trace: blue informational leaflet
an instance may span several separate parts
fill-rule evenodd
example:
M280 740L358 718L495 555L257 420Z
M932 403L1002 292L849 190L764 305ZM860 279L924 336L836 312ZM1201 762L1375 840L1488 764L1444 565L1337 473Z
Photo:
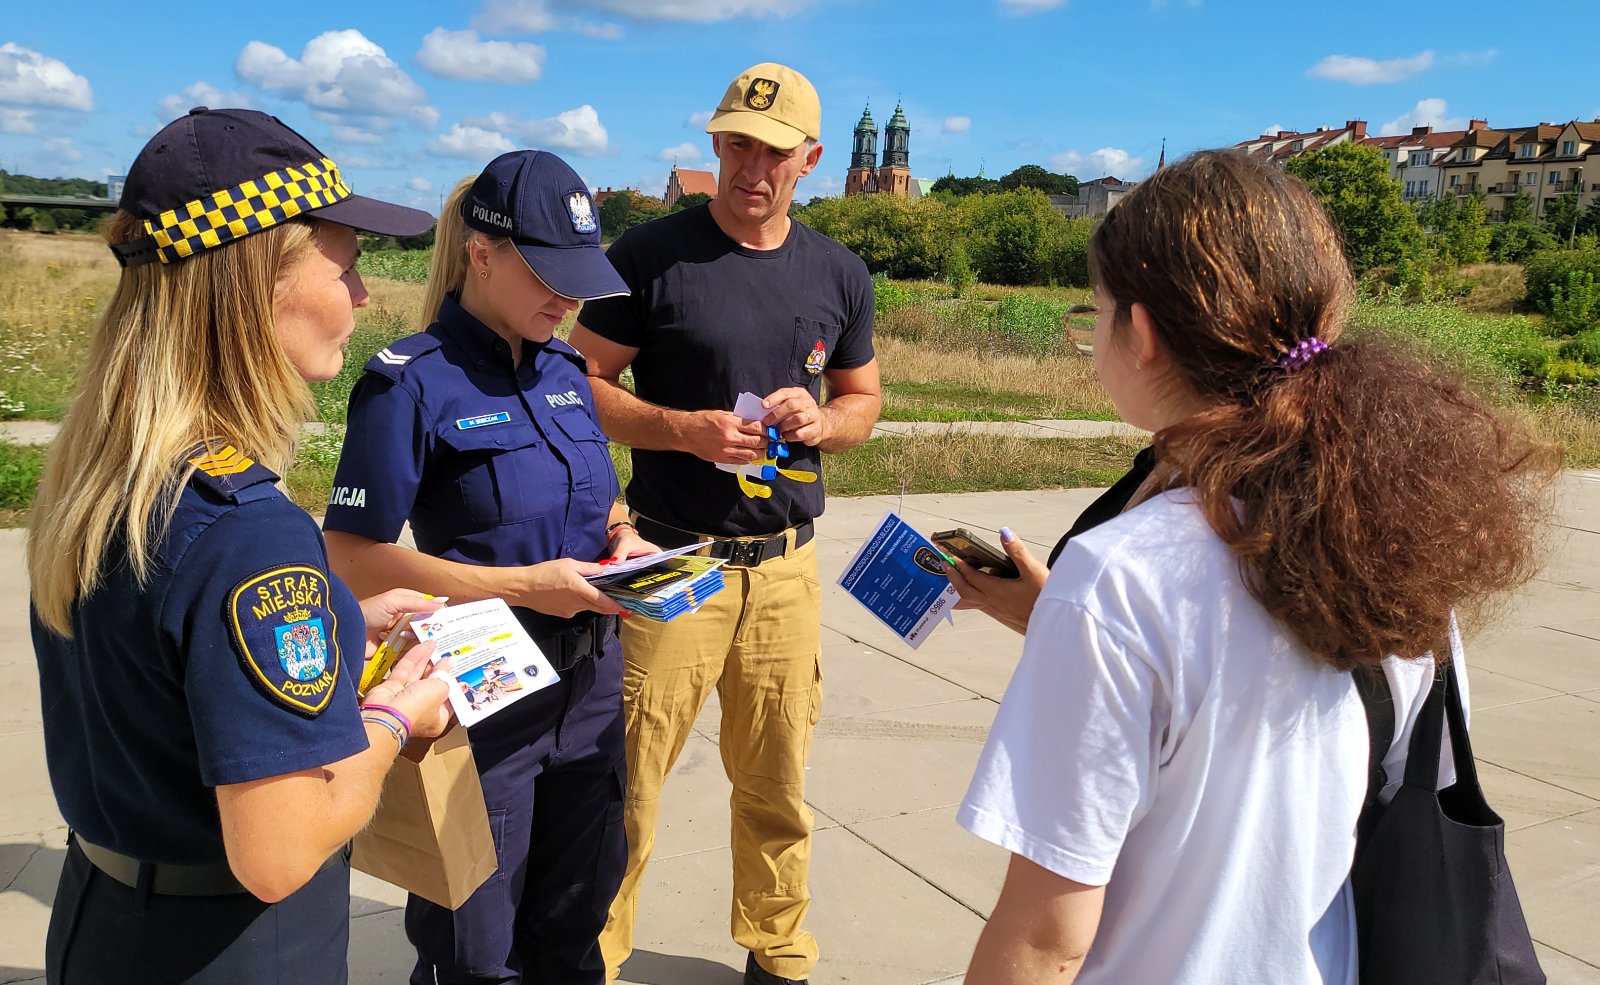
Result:
M945 561L938 550L931 542L891 511L871 534L838 580L838 584L913 648L919 647L942 617L948 618L958 596L944 575Z

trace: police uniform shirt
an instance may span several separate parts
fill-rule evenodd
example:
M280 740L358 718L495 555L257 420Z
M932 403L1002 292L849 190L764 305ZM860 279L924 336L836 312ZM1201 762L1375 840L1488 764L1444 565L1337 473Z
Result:
M630 296L589 301L578 321L607 340L639 350L632 364L636 392L644 401L684 410L732 409L739 394L748 391L762 397L787 386L806 387L820 403L823 369L855 369L872 361L873 288L864 263L841 245L795 221L783 245L767 252L744 248L724 234L704 205L634 227L606 253L632 292ZM825 505L822 482L800 483L781 477L771 481L771 498L746 497L733 474L686 452L634 450L628 504L650 518L690 531L725 536L769 534L820 516ZM817 449L792 441L778 466L820 472L821 455Z
M183 490L168 532L155 551L148 582L141 587L114 545L99 587L74 605L72 639L57 636L32 617L32 632L39 668L47 763L61 812L70 827L89 842L151 863L210 864L226 859L214 788L326 766L368 748L351 680L361 673L366 631L358 602L329 571L325 548L314 520L277 490L275 474L231 449L207 458Z
M583 357L558 338L541 345L524 341L520 364L513 369L508 343L447 297L436 322L425 332L396 341L372 358L350 396L347 434L323 527L383 542L395 542L408 519L418 548L425 553L464 563L497 566L527 565L564 557L595 561L605 553L607 517L619 491L605 436L593 414ZM550 634L573 622L519 608L518 616L535 636Z

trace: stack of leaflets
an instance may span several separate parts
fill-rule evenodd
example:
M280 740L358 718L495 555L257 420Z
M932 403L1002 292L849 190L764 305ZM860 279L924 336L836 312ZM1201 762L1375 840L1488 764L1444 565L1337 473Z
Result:
M605 576L591 579L604 592L627 610L650 619L665 622L698 609L705 600L723 588L722 559L679 556L660 561L646 568L630 572L614 578Z

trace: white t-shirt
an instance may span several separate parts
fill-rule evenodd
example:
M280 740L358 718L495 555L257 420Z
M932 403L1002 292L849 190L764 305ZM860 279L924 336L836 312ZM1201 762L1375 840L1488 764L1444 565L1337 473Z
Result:
M1078 981L1083 985L1245 982L1350 984L1356 981L1354 917L1348 887L1356 823L1365 791L1368 736L1362 704L1351 677L1314 658L1247 592L1235 559L1182 491L1157 497L1073 539L1057 562L1032 613L1024 649L957 820L973 833L1076 883L1108 886L1099 929ZM1397 787L1411 726L1432 681L1430 662L1389 660L1385 667L1396 698L1396 739L1385 762Z

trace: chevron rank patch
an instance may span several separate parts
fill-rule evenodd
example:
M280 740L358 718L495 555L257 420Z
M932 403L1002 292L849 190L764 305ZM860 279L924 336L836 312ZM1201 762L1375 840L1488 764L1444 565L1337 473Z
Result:
M389 348L386 347L377 353L377 358L386 365L398 366L407 363L412 357L407 355L403 355L392 352Z
M189 460L198 470L212 477L237 475L249 469L254 463L253 459L246 456L232 445L228 445L218 452L200 455Z
M245 673L267 698L303 717L314 718L326 708L334 692L340 670L337 619L329 607L329 581L324 573L310 566L292 565L268 569L243 580L229 593L225 615L231 637Z

